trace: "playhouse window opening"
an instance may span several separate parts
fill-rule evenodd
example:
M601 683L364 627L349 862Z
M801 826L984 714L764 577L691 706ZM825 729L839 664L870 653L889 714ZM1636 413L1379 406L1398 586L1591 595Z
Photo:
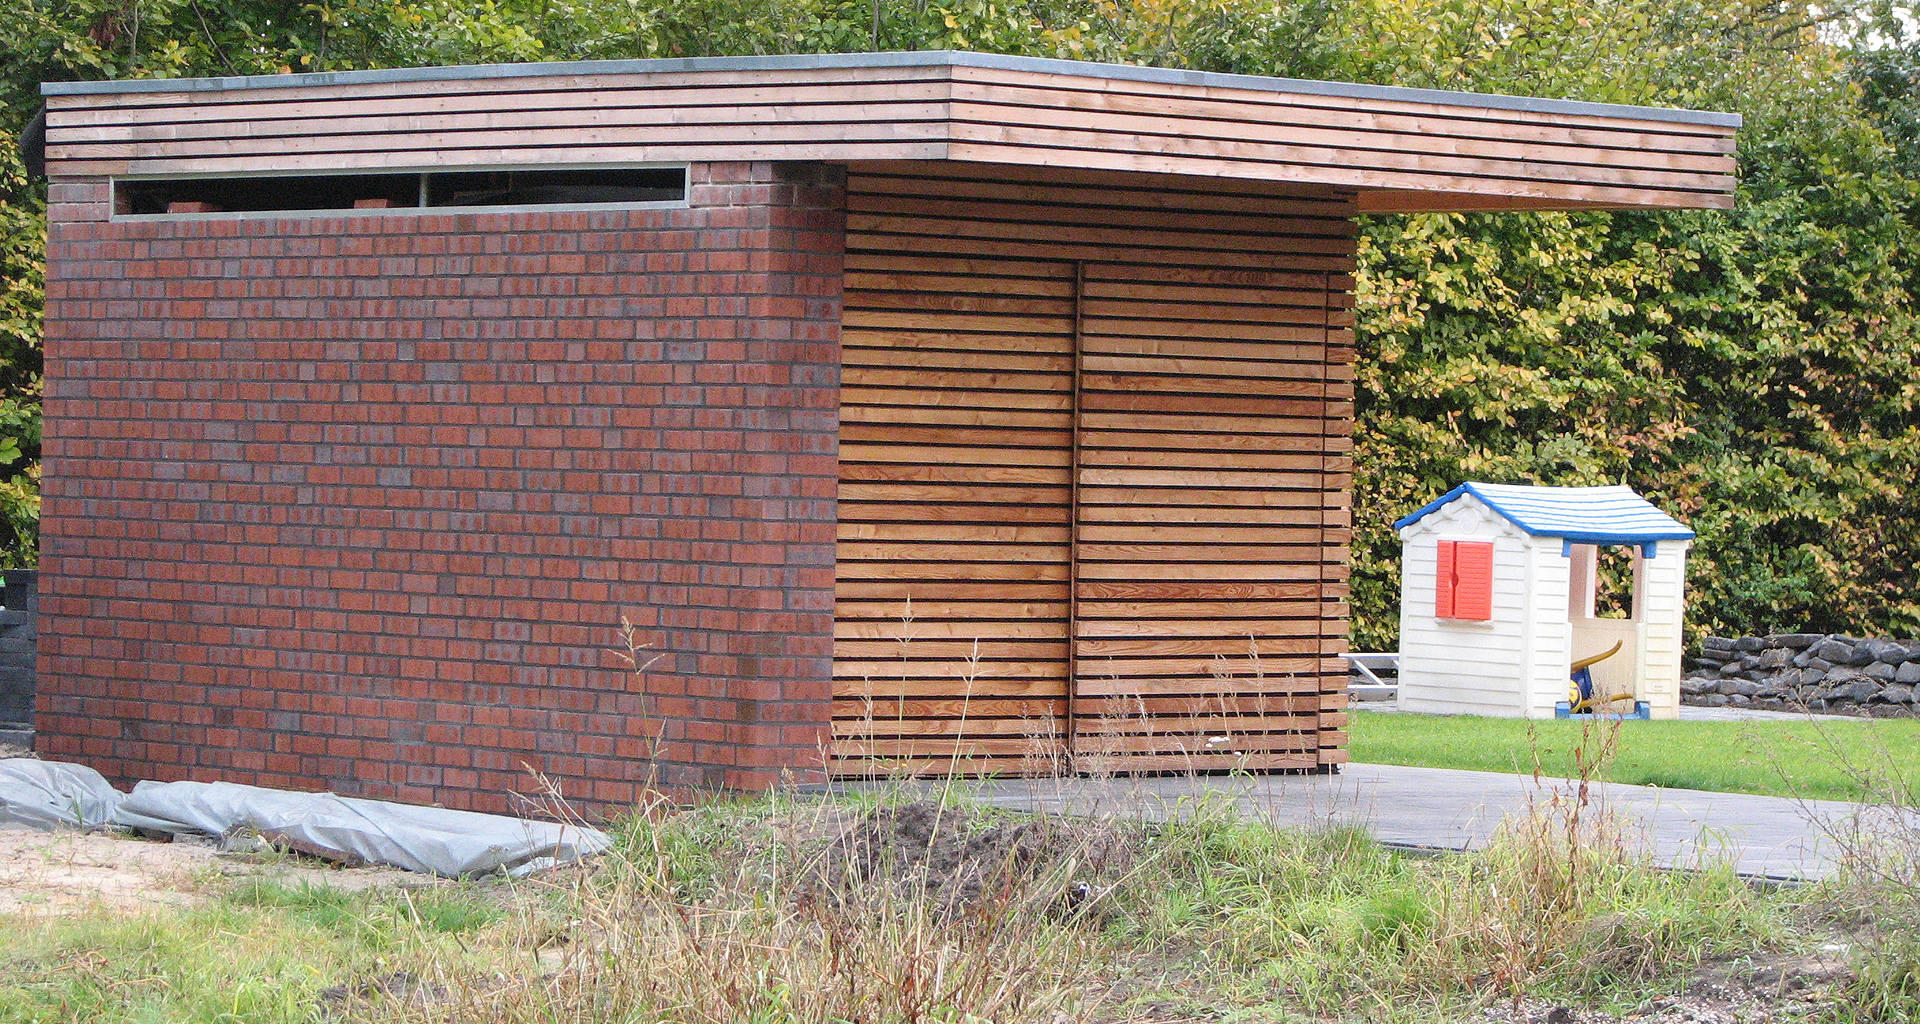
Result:
M1569 616L1576 620L1589 619L1630 620L1636 618L1636 593L1640 563L1636 545L1568 544L1567 553L1572 560L1569 581Z
M121 215L292 212L386 209L661 203L684 202L688 190L685 167L552 170L509 170L435 173L344 175L285 175L214 178L124 180L115 182L115 212Z
M1624 545L1600 546L1597 555L1597 569L1595 581L1595 618L1628 619L1633 617L1635 573L1634 548Z

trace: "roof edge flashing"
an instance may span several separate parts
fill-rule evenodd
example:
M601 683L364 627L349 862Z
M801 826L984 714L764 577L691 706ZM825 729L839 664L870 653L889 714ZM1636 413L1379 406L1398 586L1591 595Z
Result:
M1538 113L1653 121L1738 129L1744 121L1738 113L1600 103L1582 101L1220 73L960 51L939 50L846 54L671 58L474 65L230 77L42 83L43 96L232 91L343 85L492 79L593 74L601 75L743 70L767 71L903 67L973 67L1180 85L1448 105Z
M1480 490L1475 481L1468 481L1457 486L1421 508L1394 523L1395 532L1405 530L1464 495L1471 495L1487 508L1529 536L1542 536L1586 544L1645 544L1663 541L1690 541L1697 538L1696 532L1675 520L1629 489L1620 487L1673 523L1676 528L1662 528L1612 531L1579 529L1567 530L1544 530L1528 523L1503 506L1501 502ZM1541 488L1545 490L1568 490L1572 488Z

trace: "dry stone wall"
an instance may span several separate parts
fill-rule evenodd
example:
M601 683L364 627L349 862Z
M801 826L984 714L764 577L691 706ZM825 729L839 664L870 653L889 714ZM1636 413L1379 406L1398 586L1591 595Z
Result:
M1778 634L1735 638L1707 636L1698 656L1688 661L1688 672L1682 683L1682 702L1700 706L1812 711L1892 717L1920 716L1915 694L1920 682L1920 639L1896 640L1860 638L1839 634Z

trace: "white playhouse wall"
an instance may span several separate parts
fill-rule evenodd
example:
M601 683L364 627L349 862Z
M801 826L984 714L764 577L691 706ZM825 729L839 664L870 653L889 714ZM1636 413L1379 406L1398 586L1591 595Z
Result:
M1399 706L1415 712L1551 719L1557 702L1567 700L1575 630L1569 616L1571 566L1562 537L1529 535L1469 492L1400 530L1403 542ZM1683 647L1684 581L1688 542L1668 540L1657 543L1656 557L1639 562L1634 629L1636 692L1657 719L1678 718ZM1492 619L1484 622L1435 617L1437 542L1443 540L1494 542Z
M1565 699L1571 628L1566 618L1568 573L1560 539L1530 536L1469 493L1404 528L1398 705L1414 712L1511 717L1552 717L1554 702ZM1435 614L1437 541L1444 540L1494 542L1492 618L1486 622L1436 618Z
M1654 719L1678 719L1684 642L1682 626L1684 618L1686 561L1690 545L1683 541L1662 541L1657 544L1656 557L1641 561L1636 614L1639 624L1640 676L1640 699L1647 702Z

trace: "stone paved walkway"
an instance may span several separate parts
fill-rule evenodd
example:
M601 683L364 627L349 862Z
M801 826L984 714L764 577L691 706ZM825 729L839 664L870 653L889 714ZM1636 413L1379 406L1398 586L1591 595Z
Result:
M1801 712L1787 712L1729 707L1713 708L1684 705L1680 709L1680 720L1723 721L1811 721L1822 723L1833 722L1867 722L1876 720L1865 716L1826 714L1814 715ZM1356 710L1396 714L1420 714L1421 712L1403 711L1393 700L1358 700L1349 706Z
M1572 782L1460 770L1355 764L1332 776L1188 777L1012 780L966 784L981 802L1014 809L1082 815L1117 815L1160 821L1189 813L1203 800L1230 800L1246 816L1284 826L1362 825L1383 843L1412 848L1463 850L1483 846L1504 818L1573 794ZM1810 881L1830 876L1838 867L1842 849L1833 839L1885 824L1860 820L1854 804L1595 783L1592 798L1620 816L1630 837L1660 866L1686 868L1728 861L1746 877ZM1920 837L1920 817L1909 817L1904 827Z

